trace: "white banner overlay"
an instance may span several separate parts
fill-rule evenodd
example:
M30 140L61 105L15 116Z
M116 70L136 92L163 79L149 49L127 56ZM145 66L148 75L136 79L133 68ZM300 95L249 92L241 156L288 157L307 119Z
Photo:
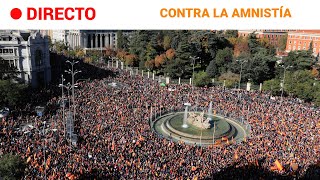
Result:
M126 29L130 30L139 29L150 29L154 30L165 29L320 29L320 23L316 20L318 17L318 7L314 0L244 0L133 0L38 0L10 0L0 4L0 14L1 20L0 29Z

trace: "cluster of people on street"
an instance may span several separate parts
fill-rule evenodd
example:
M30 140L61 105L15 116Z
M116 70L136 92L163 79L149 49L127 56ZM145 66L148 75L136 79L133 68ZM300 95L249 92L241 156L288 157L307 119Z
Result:
M63 109L59 106L57 111L46 112L41 118L33 115L14 117L10 116L0 121L0 155L7 153L19 154L27 163L25 174L26 179L44 178L49 179L89 179L93 177L97 179L202 179L214 177L228 167L240 168L253 166L265 170L252 172L248 170L242 169L241 174L229 172L225 174L231 179L246 175L265 177L264 173L268 171L282 175L292 174L298 177L305 176L306 172L311 165L318 164L320 159L320 109L294 98L270 99L270 95L264 92L229 89L222 87L193 87L188 84L168 84L164 87L159 85L158 81L124 70L102 66L117 75L78 83L78 87L75 91L75 101ZM222 114L233 119L244 119L250 124L250 134L240 142L231 142L227 144L218 144L210 146L197 146L166 139L154 131L150 125L150 121L154 121L154 114L160 115L170 111L181 111L184 107L184 103L189 102L193 107L206 109L212 100L212 109L218 114ZM77 143L72 143L65 125L68 110L74 113L74 132L77 136ZM53 108L61 103L62 95L51 98L48 104ZM113 81L118 86L110 86Z

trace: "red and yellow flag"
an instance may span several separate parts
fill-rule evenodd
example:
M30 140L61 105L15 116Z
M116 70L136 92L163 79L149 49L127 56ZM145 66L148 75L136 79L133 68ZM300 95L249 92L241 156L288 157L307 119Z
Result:
M277 159L274 163L274 166L273 166L269 169L273 170L277 170L282 171L283 169L283 167Z

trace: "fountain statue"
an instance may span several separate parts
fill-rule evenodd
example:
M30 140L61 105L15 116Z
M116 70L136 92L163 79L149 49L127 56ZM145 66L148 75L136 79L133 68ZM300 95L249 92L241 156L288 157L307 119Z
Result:
M189 124L191 124L199 128L204 129L210 129L211 125L210 123L210 119L209 118L205 118L204 116L204 112L203 112L199 115L198 116L195 112L191 112L190 114L189 112L189 118L187 119Z

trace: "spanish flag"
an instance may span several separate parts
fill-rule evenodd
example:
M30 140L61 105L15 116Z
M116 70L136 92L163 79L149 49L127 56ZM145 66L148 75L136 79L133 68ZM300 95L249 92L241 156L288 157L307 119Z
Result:
M273 170L277 170L282 171L283 169L283 167L277 159L274 163L274 166L273 166L269 169Z
M283 170L283 167L277 159L275 162L274 162L277 167L280 171Z
M198 170L197 169L197 167L196 166L192 166L191 170L194 171Z
M60 154L62 154L62 151L60 147L58 150L59 155Z
M31 156L29 156L27 160L27 162L28 164L31 160Z
M239 157L238 158L238 153L236 152L235 151L234 158L236 161Z
M49 169L51 161L51 157L50 155L46 162L46 169Z
M144 141L145 140L143 136L140 135L139 137L139 141Z
M31 151L30 148L30 146L28 146L26 154L28 155Z
M115 149L115 144L113 140L112 143L111 150L114 151Z

